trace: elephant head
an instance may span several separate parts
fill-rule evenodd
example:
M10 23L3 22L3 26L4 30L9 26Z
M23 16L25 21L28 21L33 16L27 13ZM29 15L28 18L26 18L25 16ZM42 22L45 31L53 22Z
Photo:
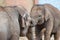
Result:
M25 36L27 32L30 25L30 20L31 20L29 12L23 7L19 6L21 7L15 7L19 13L20 14L21 14L20 22L21 32L21 36Z
M44 23L45 17L45 12L44 14L45 10L45 9L42 4L41 6L39 5L34 5L31 10L31 13L30 13L32 20L34 23L34 24L38 24L36 23L40 24Z

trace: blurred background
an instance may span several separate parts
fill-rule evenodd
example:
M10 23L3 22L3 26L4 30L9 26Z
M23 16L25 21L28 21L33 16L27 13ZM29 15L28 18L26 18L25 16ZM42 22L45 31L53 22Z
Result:
M30 12L32 5L38 2L38 0L0 0L0 6L18 6L22 5L24 7L29 11L27 12Z
M0 6L17 6L15 5L20 6L21 5L25 7L28 11L29 12L30 12L32 5L37 4L42 4L47 3L51 4L60 10L60 0L0 0Z
M39 0L38 2L39 4L43 4L48 3L54 6L60 10L60 0Z

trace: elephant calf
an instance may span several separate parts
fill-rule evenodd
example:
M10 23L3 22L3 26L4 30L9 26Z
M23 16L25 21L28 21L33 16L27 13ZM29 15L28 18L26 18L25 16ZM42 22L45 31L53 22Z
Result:
M38 4L36 5L35 5L32 7L30 15L33 23L35 26L36 39L36 40L41 40L41 30L44 28L46 28L44 35L45 35L45 40L50 40L50 35L53 34L54 34L54 36L55 40L60 40L60 13L58 9L49 4L45 4L41 5L40 3L40 5ZM34 40L35 40L35 39L31 39ZM31 28L33 28L32 26ZM31 34L31 36L32 36L32 35Z

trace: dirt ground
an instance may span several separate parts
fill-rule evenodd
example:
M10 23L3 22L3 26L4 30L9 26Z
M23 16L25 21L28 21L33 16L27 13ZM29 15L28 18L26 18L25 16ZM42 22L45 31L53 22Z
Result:
M19 40L29 40L25 37L20 37Z
M25 37L20 37L20 39L18 40L29 40ZM53 37L52 35L51 40L54 40L54 36ZM42 39L44 40L44 35Z

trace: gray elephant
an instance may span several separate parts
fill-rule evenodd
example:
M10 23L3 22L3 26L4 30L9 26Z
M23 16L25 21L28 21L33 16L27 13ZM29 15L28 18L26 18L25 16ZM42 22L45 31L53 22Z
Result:
M33 39L30 37L32 40L41 40L41 31L43 28L46 28L46 30L44 34L45 35L45 40L50 40L50 36L51 34L54 34L55 40L60 40L60 13L59 10L53 6L49 4L44 4L44 5L41 5L41 4L39 5L39 4L33 6L31 10L30 16L31 15L31 18L34 25L35 27L35 34L36 34L36 39ZM31 28L34 28L34 27L31 27ZM33 34L31 36L33 35ZM33 30L33 29L32 29ZM33 32L33 31L32 32Z
M19 40L20 35L21 33L20 34L21 30L21 27L25 27L24 25L22 26L22 23L21 25L22 21L22 17L25 12L26 14L26 12L23 8L23 7L12 6L8 6L4 7L0 6L0 40Z
M20 25L20 36L26 36L26 34L30 24L30 15L26 9L24 7L20 6L19 7L15 7L16 10L17 8L17 11L21 14L20 23L19 21Z
M19 20L19 16L18 12L13 8L15 7L1 7L0 5L0 30L1 28L0 33L0 40L19 40L20 28L18 18Z

